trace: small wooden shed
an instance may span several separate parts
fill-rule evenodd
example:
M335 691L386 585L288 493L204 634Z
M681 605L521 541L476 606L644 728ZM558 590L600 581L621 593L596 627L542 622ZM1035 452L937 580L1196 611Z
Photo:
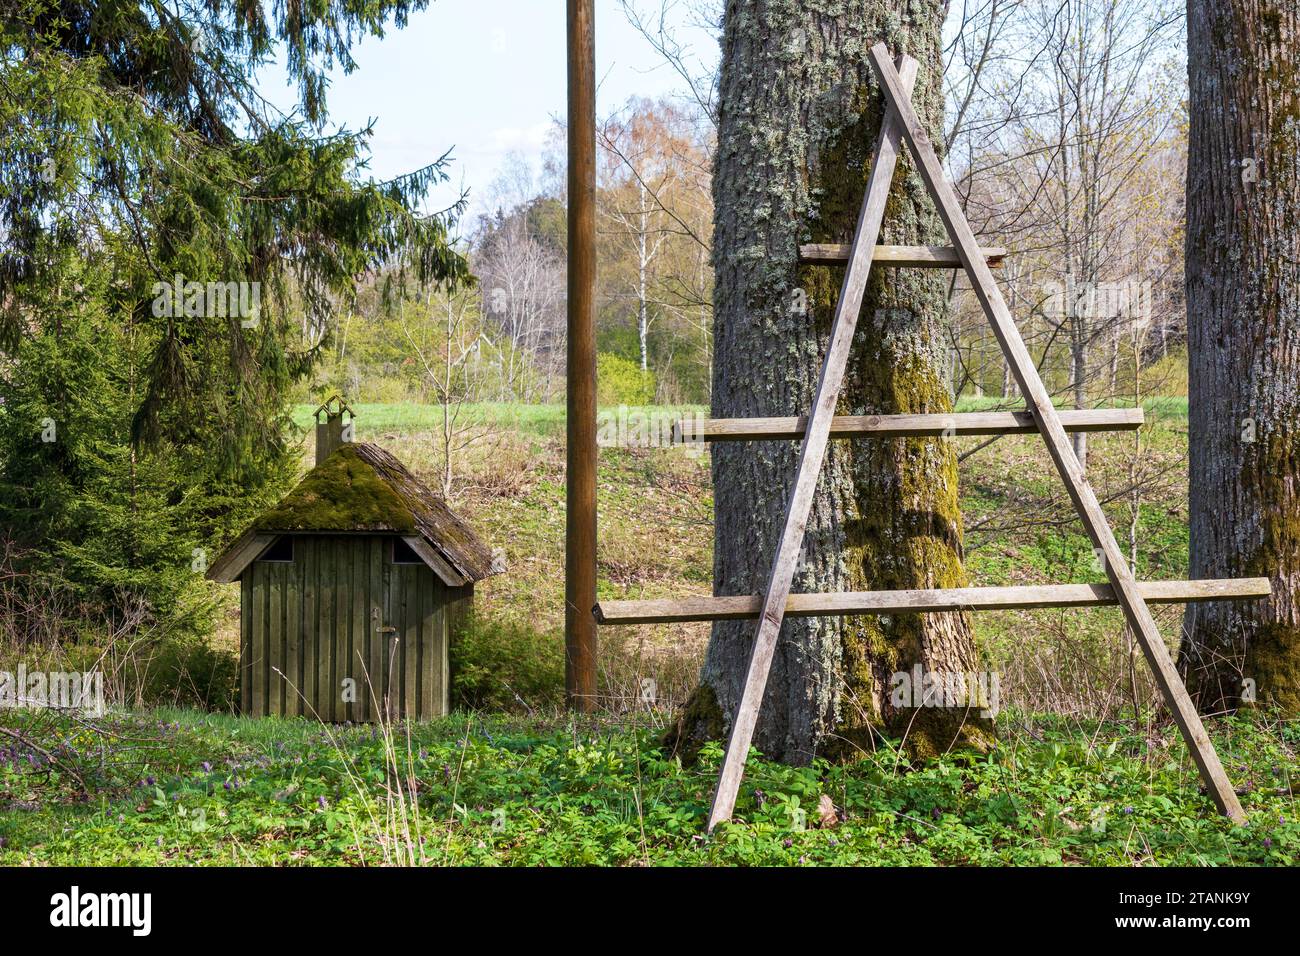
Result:
M332 400L317 411L317 464L283 500L260 516L207 570L210 580L241 583L240 708L246 715L305 715L328 721L372 721L384 714L418 719L445 715L449 709L448 649L453 626L472 604L474 582L504 570L504 562L435 494L389 453L375 445L343 440L351 435L349 408Z

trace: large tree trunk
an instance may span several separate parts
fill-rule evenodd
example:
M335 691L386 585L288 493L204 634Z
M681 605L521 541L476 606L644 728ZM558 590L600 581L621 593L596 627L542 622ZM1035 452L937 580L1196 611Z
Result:
M939 44L944 4L899 0L854 0L814 5L797 0L729 0L724 19L718 154L714 173L715 355L712 412L721 418L806 414L812 403L843 270L796 264L800 241L847 242L852 236L884 107L866 58L878 40L921 61L914 100L935 141L943 142ZM891 676L919 665L926 673L969 673L980 667L966 614L786 620L764 697L754 745L771 758L800 764L815 755L848 756L873 747L877 731L903 738L913 753L926 754L987 741L989 724L977 707L900 707L891 703ZM794 590L803 592L964 586L955 453L946 440L833 440L814 504ZM916 270L872 271L839 413L948 412L952 404L944 382L945 340L941 328L946 274ZM798 443L718 443L713 450L716 591L720 594L756 593L765 586L795 475ZM736 707L756 626L753 621L716 624L697 692L679 723L676 740L686 748L725 733ZM881 241L900 244L947 243L921 182L905 158L896 176Z
M1300 98L1300 18L1296 3L1247 0L1188 0L1188 27L1191 128L1188 153L1186 268L1189 352L1191 576L1269 575L1273 583L1272 599L1245 603L1218 603L1189 608L1180 662L1204 712L1216 712L1250 700L1252 686L1259 702L1272 702L1292 716L1300 713L1300 416Z

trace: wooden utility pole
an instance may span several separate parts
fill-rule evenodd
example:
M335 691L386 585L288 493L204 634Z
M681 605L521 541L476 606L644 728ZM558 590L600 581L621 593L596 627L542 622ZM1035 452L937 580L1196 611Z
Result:
M596 625L592 610L596 600L596 478L597 460L595 302L595 119L594 0L567 0L568 69L568 245L566 483L566 697L569 708L584 711L594 708L596 688Z

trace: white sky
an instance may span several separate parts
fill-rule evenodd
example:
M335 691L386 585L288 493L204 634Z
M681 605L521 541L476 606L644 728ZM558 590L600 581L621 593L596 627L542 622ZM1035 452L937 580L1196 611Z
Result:
M511 150L523 153L537 172L553 117L563 118L566 106L565 0L432 0L428 9L412 15L405 30L390 29L383 40L365 39L352 49L358 68L350 75L334 72L327 99L331 124L357 129L376 119L369 174L381 180L422 167L453 146L452 184L431 196L430 208L440 208L464 186L471 191L470 217L481 210L484 196ZM597 111L601 116L633 95L655 96L685 92L685 84L630 25L616 0L596 0ZM716 37L696 27L689 0L681 0L670 8L678 43L689 44L694 55L713 63L718 56ZM282 70L269 69L263 72L262 93L286 111L295 102L295 89L287 85ZM658 0L641 0L640 9L658 11Z

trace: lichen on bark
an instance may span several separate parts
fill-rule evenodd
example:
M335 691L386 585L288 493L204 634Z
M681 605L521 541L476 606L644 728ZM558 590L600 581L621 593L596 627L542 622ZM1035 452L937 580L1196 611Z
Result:
M714 175L715 357L713 414L721 418L803 414L811 404L844 270L798 265L800 242L847 242L853 237L883 105L867 60L869 47L880 42L921 62L913 103L938 142L942 116L939 40L944 4L901 0L731 0L725 10L718 149ZM890 675L920 665L927 671L971 673L980 667L967 615L934 614L787 620L781 632L754 744L771 758L802 764L817 754L844 758L874 747L880 734L904 739L909 751L921 755L989 743L989 721L962 707L896 707L890 703ZM951 445L938 439L833 441L819 483L793 590L809 592L964 586L956 465ZM952 407L944 380L944 275L928 270L873 270L838 411L844 414L944 412ZM760 593L766 581L795 474L797 443L721 443L713 449L716 591L721 594ZM728 722L738 700L754 631L753 621L716 624L690 714L704 705ZM899 245L946 242L923 186L904 155L896 174L880 241ZM697 719L668 736L684 747Z

